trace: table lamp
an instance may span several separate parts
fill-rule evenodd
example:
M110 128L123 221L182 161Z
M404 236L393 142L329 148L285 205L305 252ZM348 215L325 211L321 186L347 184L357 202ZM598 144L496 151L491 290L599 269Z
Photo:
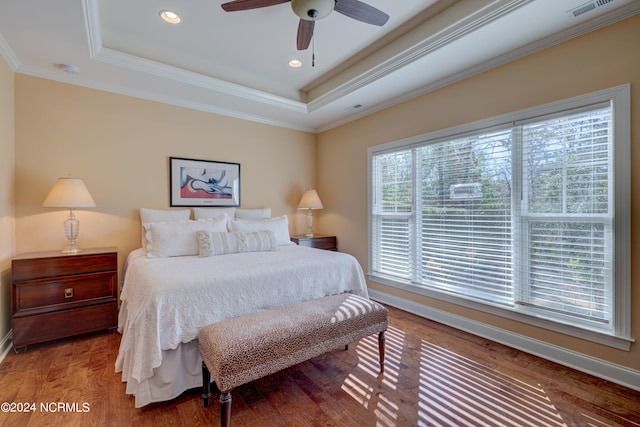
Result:
M97 207L87 188L81 179L68 177L63 178L59 178L54 186L51 190L42 204L43 207L60 208L69 208L69 215L64 224L65 235L69 243L61 252L65 254L76 254L82 251L77 247L76 243L79 233L79 221L76 219L74 211L77 208L84 208Z
M317 209L322 209L323 207L322 203L315 189L305 190L304 192L298 206L299 209L308 209L307 220L307 232L304 237L313 237L314 235L312 229L313 225L313 221L312 210Z

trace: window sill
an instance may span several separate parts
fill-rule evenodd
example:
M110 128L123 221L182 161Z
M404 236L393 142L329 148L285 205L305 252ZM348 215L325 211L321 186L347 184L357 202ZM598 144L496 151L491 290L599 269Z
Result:
M370 281L442 301L454 304L475 310L524 323L570 336L593 342L625 351L629 351L633 338L612 335L599 331L585 329L575 326L562 323L542 317L520 312L515 309L510 309L503 306L494 305L484 302L480 302L415 285L409 282L400 281L394 278L368 273L367 277Z

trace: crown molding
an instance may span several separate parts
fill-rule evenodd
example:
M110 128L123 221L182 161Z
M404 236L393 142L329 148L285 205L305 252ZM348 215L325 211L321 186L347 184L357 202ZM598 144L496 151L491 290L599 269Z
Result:
M89 54L90 59L203 89L215 94L224 94L297 114L307 115L337 100L354 91L388 75L475 30L534 0L498 0L479 10L471 16L408 48L379 65L355 77L346 83L322 95L308 103L299 100L275 95L136 56L104 47L101 35L98 0L82 0ZM53 71L45 71L23 65L0 33L0 54L15 72L111 92L271 125L314 133L323 132L436 90L550 47L633 16L640 13L640 2L635 1L566 30L428 84L371 107L359 110L351 115L331 122L316 128L295 123L293 119L285 120L269 119L257 114L249 114L242 111L219 107L203 102L190 101L177 95L166 95L147 90L135 89L125 85L104 83Z
M307 113L307 107L305 103L232 83L151 60L103 47L93 59L112 65L121 67L197 87L234 96L256 102L300 113Z
M100 18L99 11L98 0L82 0L83 11L85 20L85 33L86 31L89 50L89 54L91 58L95 58L103 47L101 32Z
M207 103L200 103L173 96L162 95L155 92L135 89L115 84L106 83L87 79L83 79L80 75L71 75L64 73L60 73L59 70L50 71L46 71L40 68L27 66L23 66L15 72L17 73L60 82L116 94L128 96L162 103L216 114L239 119L307 132L315 133L317 129L310 127L301 125L293 122L268 119L260 115L248 114L240 111L218 107Z
M634 16L640 13L640 2L634 2L595 18L560 32L499 56L423 86L415 90L402 94L387 101L359 111L352 115L318 128L319 133L335 128L415 98L429 93L506 64L559 44Z
M275 95L183 69L104 47L101 36L98 0L83 0L86 30L91 58L112 65L130 69L209 90L292 111L303 113L311 113L377 80L382 78L448 44L534 0L498 0L479 10L462 21L407 49L379 65L363 73L334 89L307 103L301 101Z
M11 48L4 37L0 33L0 54L6 61L13 72L16 72L22 65L15 53Z
M234 96L263 104L301 113L307 113L307 105L299 100L295 100L261 91L169 65L105 47L101 35L101 31L98 0L83 0L83 5L85 20L85 26L91 59L103 62L108 64L133 70L179 82L205 89Z
M468 16L464 19L405 50L345 83L313 99L309 104L308 109L312 112L345 96L408 65L473 32L512 12L533 0L501 0L493 3Z

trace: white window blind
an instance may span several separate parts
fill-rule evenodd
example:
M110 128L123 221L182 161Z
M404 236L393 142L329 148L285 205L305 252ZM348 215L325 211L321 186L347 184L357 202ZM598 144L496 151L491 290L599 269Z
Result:
M499 303L512 304L513 299L511 201L511 128L496 132L476 135L424 146L416 149L419 160L420 181L418 223L420 228L419 259L419 274L416 278L417 282L445 291Z
M628 309L628 254L619 250L629 245L622 227L628 227L625 214L617 218L616 211L629 212L628 200L616 188L628 189L628 159L619 153L628 153L628 137L616 143L616 135L624 135L615 120L614 105L622 110L624 97L609 98L620 93L629 94L619 90L594 95L532 110L545 112L528 116L514 113L514 119L503 123L491 121L483 128L481 122L462 131L436 132L434 138L414 138L370 150L370 275L391 284L396 283L428 291L427 295L447 295L447 301L457 298L523 315L549 320L581 329L628 338L630 320ZM619 195L626 204L615 202ZM615 268L618 256L621 267ZM621 279L616 283L616 270Z
M525 272L521 303L542 309L556 311L566 315L583 317L595 321L609 322L611 318L611 291L613 201L611 189L613 165L612 110L608 103L581 111L523 125L522 134L525 175L522 222L526 231Z
M374 196L373 219L375 223L374 227L380 232L373 236L375 240L373 246L377 271L404 279L410 279L412 266L409 259L411 253L410 246L411 237L414 233L411 227L411 220L413 209L413 194L412 190L413 182L413 155L410 149L397 152L379 155L373 165L373 174L377 190Z

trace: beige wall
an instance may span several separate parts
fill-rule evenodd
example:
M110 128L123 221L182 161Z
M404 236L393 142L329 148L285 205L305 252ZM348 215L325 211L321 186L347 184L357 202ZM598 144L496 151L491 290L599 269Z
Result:
M140 246L139 207L169 208L169 156L241 163L241 203L244 208L272 207L272 215L289 214L291 234L304 231L304 216L297 211L296 207L303 190L315 184L316 135L255 123L22 75L16 75L16 238L17 253L61 249L66 243L62 226L68 212L40 207L42 202L58 177L70 174L83 179L97 204L95 209L78 210L77 215L81 224L78 244L82 247L118 246L121 267L128 252Z
M14 125L14 79L13 72L4 60L0 59L0 355L3 350L3 340L11 329L11 277L10 272L11 260L15 252L15 212L14 189L14 158L15 148Z
M318 141L318 189L326 209L322 217L323 231L338 234L340 249L356 256L366 270L367 266L367 148L376 145L595 91L627 83L632 83L632 165L640 164L640 15L622 22L551 48L349 124L321 134ZM630 352L618 350L457 306L370 282L370 288L507 330L535 339L640 371L640 343L633 344ZM637 221L640 198L640 171L632 166L631 186L632 192L632 334L640 340L640 266L636 255L640 249L640 225Z

